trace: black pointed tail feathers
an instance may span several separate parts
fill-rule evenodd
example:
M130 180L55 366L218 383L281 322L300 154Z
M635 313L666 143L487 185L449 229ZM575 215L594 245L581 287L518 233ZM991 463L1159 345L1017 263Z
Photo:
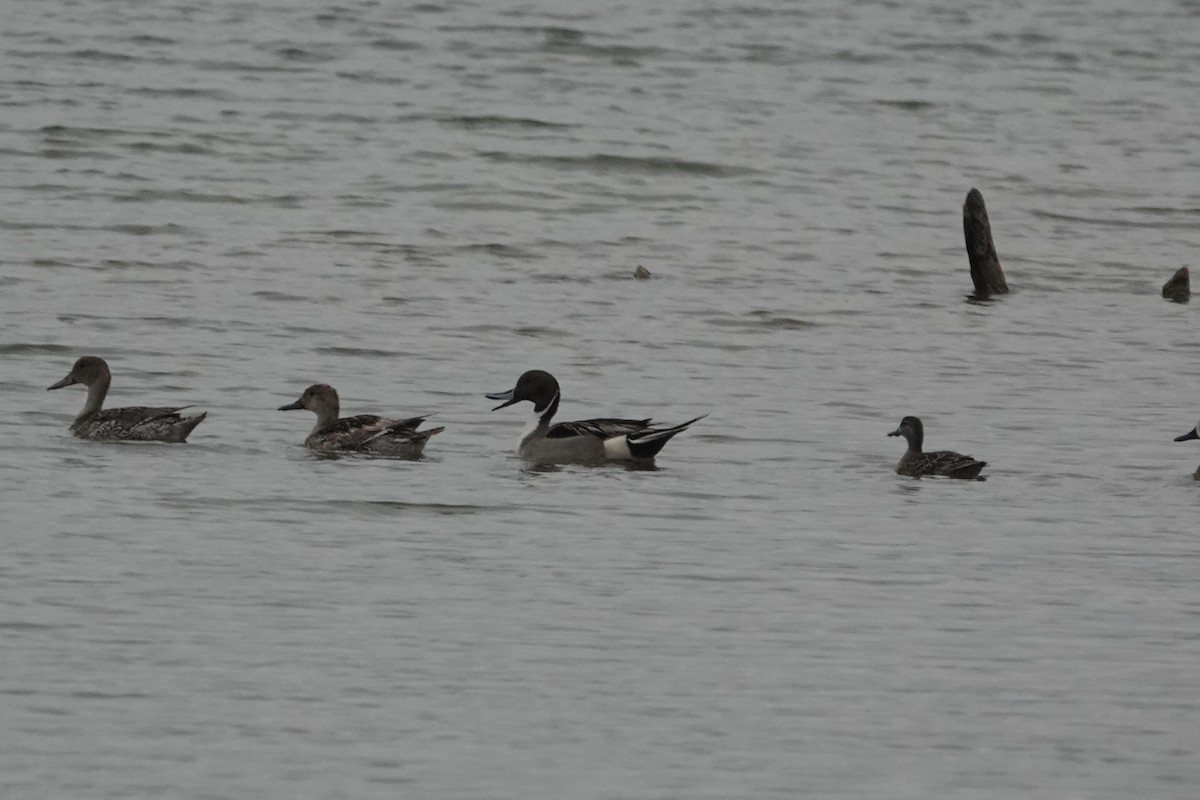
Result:
M628 435L627 440L630 452L635 458L642 459L654 458L663 448L670 439L707 415L707 413L670 428L651 429Z

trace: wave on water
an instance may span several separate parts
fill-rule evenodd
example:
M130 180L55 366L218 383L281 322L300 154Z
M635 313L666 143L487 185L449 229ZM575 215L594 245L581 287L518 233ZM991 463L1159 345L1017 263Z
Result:
M394 516L396 512L401 512L439 516L457 516L494 513L509 510L507 506L458 503L414 502L387 499L300 498L295 496L251 498L225 498L176 495L162 497L163 504L174 508L204 510L214 508L247 507L263 510L277 509L289 514L302 513L315 513L341 517L358 514L372 516Z
M345 347L335 346L316 347L313 352L329 355L352 357L365 357L374 359L383 358L396 358L403 354L397 352L371 348Z
M68 346L44 343L0 343L0 355L37 354L56 354L73 352L73 348Z
M508 128L547 129L565 129L578 127L572 124L552 122L533 118L521 117L513 117L502 115L446 115L432 118L443 124L470 129Z
M480 154L483 158L500 163L520 163L549 166L566 170L586 170L600 173L613 172L641 173L651 175L676 174L723 178L752 174L756 171L746 167L726 165L709 162L685 160L658 156L648 157L636 157L601 153L582 156L555 156L509 153L498 151L488 151Z

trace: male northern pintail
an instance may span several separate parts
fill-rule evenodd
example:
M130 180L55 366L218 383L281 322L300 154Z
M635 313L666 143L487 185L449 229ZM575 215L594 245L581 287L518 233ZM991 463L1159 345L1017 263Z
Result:
M1178 442L1187 441L1195 439L1200 439L1200 425L1198 425L1187 433L1181 436L1177 437L1174 441ZM1199 466L1193 476L1196 480L1200 480L1200 468Z
M700 416L673 427L652 427L649 419L638 420L606 418L550 424L559 406L560 388L555 378L543 370L530 370L521 375L514 388L505 392L486 394L486 398L503 401L495 410L527 400L534 404L534 418L520 439L516 453L522 458L539 463L597 463L607 461L651 461L671 438L705 416Z
M923 426L920 419L912 416L907 416L902 419L899 427L887 436L904 436L908 444L907 450L896 467L896 472L901 475L914 477L931 476L942 476L964 479L983 479L978 475L987 463L953 451L922 452Z
M190 407L133 407L101 409L112 380L109 368L104 359L92 356L78 358L67 376L47 389L53 390L78 383L88 386L88 395L83 409L69 428L77 437L92 440L185 442L192 430L206 418L206 412L193 416L183 416L179 412Z
M358 453L396 457L415 457L420 455L430 437L443 431L444 427L416 430L426 418L421 416L404 419L389 418L366 414L339 419L339 396L334 388L325 384L315 384L308 387L297 401L281 406L279 410L309 409L317 415L316 425L305 441L305 446L312 451L322 453Z

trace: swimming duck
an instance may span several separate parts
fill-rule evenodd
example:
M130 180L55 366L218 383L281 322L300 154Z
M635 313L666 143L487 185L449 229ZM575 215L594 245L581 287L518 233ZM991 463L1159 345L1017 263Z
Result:
M908 444L908 449L897 465L896 472L901 475L914 477L931 476L942 476L964 479L980 479L979 474L987 462L977 460L969 456L950 451L922 452L923 426L920 419L912 416L907 416L902 419L899 427L887 436L904 436Z
M1186 434L1178 437L1173 441L1179 442L1196 439L1200 439L1200 425L1198 425ZM1196 480L1200 480L1200 468L1197 469L1193 476Z
M598 463L606 461L647 462L653 460L670 439L706 415L701 416L671 427L652 427L649 418L640 420L605 418L568 422L550 423L559 406L560 390L558 382L550 373L540 370L530 370L521 375L514 388L504 392L486 394L488 399L505 401L492 410L497 410L525 400L534 403L534 417L519 441L516 453L524 459L540 463Z
M309 409L317 415L316 425L305 441L305 446L312 451L322 453L357 453L397 457L415 457L420 455L430 437L443 431L444 427L416 430L426 418L421 416L404 419L389 418L366 414L343 418L339 418L340 403L338 394L334 388L326 384L315 384L308 387L299 399L292 403L280 406L279 410Z
M84 356L77 360L66 377L51 386L47 390L53 390L79 383L88 386L88 395L83 409L70 426L70 430L81 439L108 441L156 441L182 443L196 426L206 418L206 412L193 416L183 416L179 412L190 407L133 407L102 409L111 381L111 374L105 359L93 356Z

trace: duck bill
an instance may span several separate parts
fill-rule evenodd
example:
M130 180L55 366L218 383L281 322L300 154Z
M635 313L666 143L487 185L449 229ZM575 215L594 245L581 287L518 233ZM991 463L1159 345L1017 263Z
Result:
M487 399L505 401L491 410L495 411L519 402L515 397L515 387L505 392L495 393L490 393L485 395Z
M299 410L304 408L300 399L296 401L279 407L278 410Z
M47 390L55 390L78 383L71 375L67 375L67 376L47 388Z
M899 436L903 435L902 430L899 428L887 434L890 437L895 436Z
M1173 441L1180 442L1196 439L1200 439L1200 426L1199 426L1188 433L1178 437Z

